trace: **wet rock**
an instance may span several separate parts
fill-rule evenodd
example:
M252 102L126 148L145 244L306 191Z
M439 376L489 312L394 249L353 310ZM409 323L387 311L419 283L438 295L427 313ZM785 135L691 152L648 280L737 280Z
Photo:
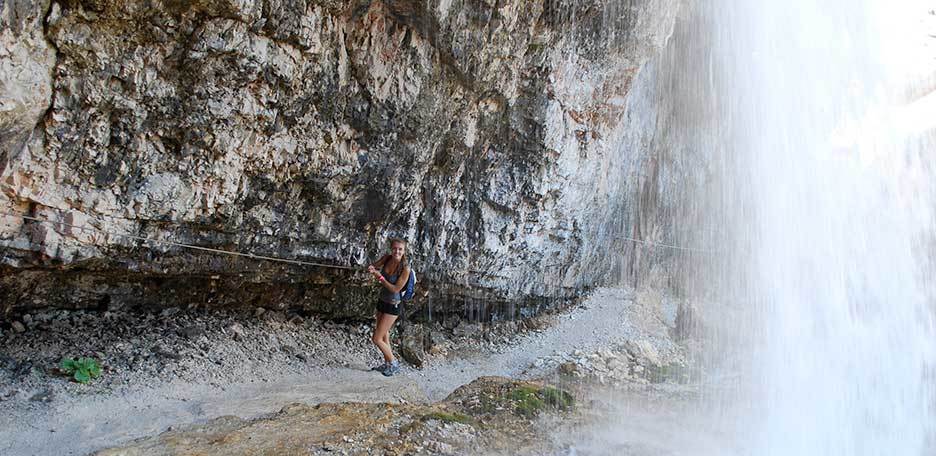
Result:
M648 340L640 340L638 341L628 341L625 346L628 352L632 354L641 364L657 367L662 366L658 352Z
M11 324L12 330L16 333L22 333L26 331L26 327L21 322L17 321L13 321Z

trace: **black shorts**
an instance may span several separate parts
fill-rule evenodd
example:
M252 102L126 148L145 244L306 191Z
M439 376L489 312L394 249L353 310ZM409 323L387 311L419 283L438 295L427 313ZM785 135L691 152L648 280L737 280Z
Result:
M402 308L402 303L398 302L396 305L387 303L380 300L378 300L376 305L377 311L395 316L399 316Z

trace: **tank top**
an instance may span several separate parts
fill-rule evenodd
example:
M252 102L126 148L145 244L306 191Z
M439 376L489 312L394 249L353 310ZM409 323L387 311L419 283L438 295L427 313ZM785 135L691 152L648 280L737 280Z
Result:
M400 292L393 293L385 287L381 285L379 299L383 302L396 305L402 300ZM389 274L385 271L386 263L381 269L381 273L389 283L395 284L399 278L403 268L402 260L393 274Z

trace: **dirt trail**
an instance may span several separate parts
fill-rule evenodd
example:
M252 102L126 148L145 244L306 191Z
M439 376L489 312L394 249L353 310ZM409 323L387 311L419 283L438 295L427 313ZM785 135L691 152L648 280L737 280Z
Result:
M604 289L596 292L580 306L557 315L557 323L544 330L525 334L491 351L437 361L421 370L404 369L400 375L387 379L357 361L344 368L327 367L303 375L270 373L273 380L216 385L191 383L178 380L161 384L131 388L129 392L60 397L44 407L19 410L15 413L0 413L0 454L9 455L59 454L80 455L165 431L170 427L181 427L225 415L249 418L275 412L287 404L355 401L364 402L427 402L440 400L456 388L480 376L495 375L518 378L529 378L544 375L543 371L532 366L537 359L558 352L589 351L631 339L644 339L660 345L671 344L661 311L656 304L639 304L632 293L616 289Z

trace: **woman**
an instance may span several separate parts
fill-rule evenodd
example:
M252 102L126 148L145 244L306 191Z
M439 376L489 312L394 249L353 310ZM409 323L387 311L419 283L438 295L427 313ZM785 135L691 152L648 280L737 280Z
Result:
M385 363L372 369L379 371L385 376L392 376L400 370L399 362L392 354L389 336L390 329L400 314L401 308L401 291L405 286L409 276L409 267L405 258L406 242L401 239L390 239L390 253L368 267L368 272L373 275L380 284L381 288L377 304L376 319L376 325L371 341L376 345L383 355Z

